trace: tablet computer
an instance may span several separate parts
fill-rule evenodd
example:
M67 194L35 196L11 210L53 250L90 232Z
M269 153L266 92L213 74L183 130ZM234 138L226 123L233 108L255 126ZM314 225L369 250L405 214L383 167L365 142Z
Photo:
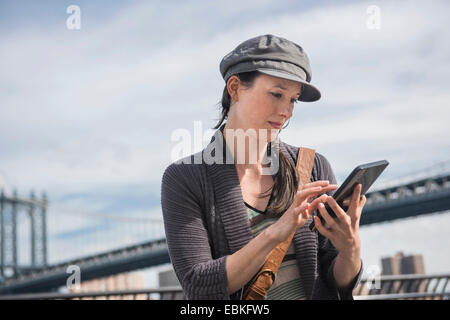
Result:
M339 187L333 195L333 197L340 206L345 210L347 210L348 206L343 206L343 202L347 199L351 199L352 194L355 186L360 183L362 183L361 196L367 192L371 186L384 170L388 166L389 162L385 160L378 161L364 164L357 166L345 180L343 184ZM325 208L332 218L336 218L334 211L329 207L328 203L325 203ZM310 230L314 232L315 228L314 220L309 226ZM317 215L323 224L325 224L325 220L321 216L319 211Z

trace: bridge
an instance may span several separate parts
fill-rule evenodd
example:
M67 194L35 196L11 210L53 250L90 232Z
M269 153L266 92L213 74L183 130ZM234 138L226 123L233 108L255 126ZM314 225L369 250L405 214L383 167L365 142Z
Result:
M83 280L87 280L154 266L170 262L165 238L159 238L148 241L112 250L62 262L52 265L34 266L27 268L18 268L19 272L9 277L4 277L0 287L0 295L27 293L49 292L65 285L68 276L67 271L68 266L75 265L79 267L83 275ZM450 209L450 174L439 175L422 178L381 188L366 194L367 202L363 210L360 223L363 226L421 215L443 212ZM2 200L2 213L5 206ZM3 264L2 269L8 266Z

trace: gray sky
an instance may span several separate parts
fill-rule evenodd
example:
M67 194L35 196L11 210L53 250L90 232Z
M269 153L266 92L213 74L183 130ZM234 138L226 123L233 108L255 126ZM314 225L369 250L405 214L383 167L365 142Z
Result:
M357 164L385 159L391 162L379 182L406 174L450 159L449 97L450 69L450 36L447 23L450 6L447 1L344 1L305 1L302 5L295 1L133 1L127 2L111 1L5 2L0 3L0 137L0 182L8 193L14 186L26 197L32 188L39 194L45 190L50 200L48 229L56 242L50 243L52 259L60 260L72 244L74 254L78 250L69 234L90 237L85 246L97 244L96 250L120 243L146 240L148 229L144 226L118 238L117 233L111 231L95 238L95 227L102 228L106 223L89 215L77 216L76 212L85 211L131 217L160 217L160 184L163 171L173 161L171 154L177 142L170 139L176 129L194 130L194 121L200 121L204 132L215 125L219 116L218 104L224 84L219 71L220 59L240 43L251 37L268 33L287 38L303 46L310 57L313 75L312 82L322 91L322 99L317 102L296 104L293 117L280 138L287 143L312 147L328 158L340 183ZM424 254L427 273L450 271L450 257L436 249L449 244L450 215L446 213L361 229L363 256L367 264L377 264L381 256L393 255L398 251ZM66 27L67 7L75 3L81 8L81 30L70 30ZM367 27L369 5L376 5L380 10L380 30ZM198 151L203 146L196 145L191 153Z

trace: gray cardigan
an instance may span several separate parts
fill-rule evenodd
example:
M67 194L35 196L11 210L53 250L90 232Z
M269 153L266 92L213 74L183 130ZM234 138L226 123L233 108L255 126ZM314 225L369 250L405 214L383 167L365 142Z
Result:
M228 289L226 270L225 265L227 257L246 245L252 238L239 180L234 162L208 161L207 156L223 155L223 159L231 154L222 136L225 123L215 133L207 147L201 151L170 164L163 174L161 188L161 203L165 230L170 259L187 299L241 299L245 287L230 295ZM352 291L359 282L363 271L363 266L346 291L338 289L333 274L333 266L338 252L329 240L317 232L311 232L308 227L313 217L296 232L293 240L297 263L303 286L308 299L353 299ZM328 160L324 156L316 152L311 181L320 180L328 180L332 183L337 183ZM299 148L280 141L280 150L295 165ZM222 149L222 154L216 151Z

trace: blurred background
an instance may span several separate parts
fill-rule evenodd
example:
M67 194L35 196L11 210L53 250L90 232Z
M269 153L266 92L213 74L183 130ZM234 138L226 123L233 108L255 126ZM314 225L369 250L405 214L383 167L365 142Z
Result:
M204 148L214 132L212 128L220 118L219 105L224 84L218 68L221 58L246 39L268 33L284 37L301 45L310 57L313 82L322 91L322 98L314 103L297 103L289 126L279 135L286 143L314 148L329 160L339 183L359 164L385 159L391 162L371 190L374 197L367 206L367 219L361 227L362 253L366 278L405 274L449 276L450 271L449 240L450 220L450 128L448 124L450 117L450 32L447 26L450 4L445 1L179 1L0 1L0 135L1 249L0 294L48 292L60 293L158 288L178 286L167 255L160 203L161 179L165 168L175 160ZM189 137L187 152L176 154L180 141L176 132L182 132ZM164 298L164 292L147 290L147 297Z

